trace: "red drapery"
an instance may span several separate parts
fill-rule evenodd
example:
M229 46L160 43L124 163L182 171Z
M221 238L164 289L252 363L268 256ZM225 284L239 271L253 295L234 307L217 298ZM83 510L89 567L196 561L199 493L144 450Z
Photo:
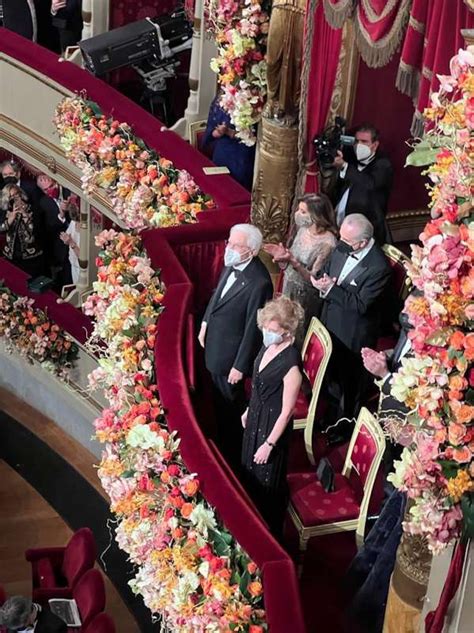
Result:
M300 152L302 152L304 164L303 168L306 176L305 191L314 193L318 188L313 142L314 136L324 128L328 114L337 72L342 39L342 30L332 28L324 18L323 6L320 2L312 14L307 10L306 26L306 40L310 38L309 66L307 70L307 76L302 78L302 95L307 94L306 105L306 116L302 113L305 120L306 126L303 142L300 142ZM307 7L310 8L312 4L310 0Z
M411 0L324 0L324 5L326 20L335 28L341 28L345 20L352 16L355 30L356 43L362 58L369 67L380 67L388 63L397 49L403 37L404 29L409 17Z
M412 131L413 135L420 135L422 131L422 113L429 103L430 94L438 90L439 84L436 74L449 74L449 60L464 44L460 29L474 28L474 12L470 10L463 0L453 0L449 2L442 0L414 0L411 10L408 28L403 46L397 80L397 87L404 93L412 97L416 108Z
M153 17L167 13L173 10L177 4L176 0L124 0L116 1L110 1L110 29L114 29L129 23L144 19L148 17Z

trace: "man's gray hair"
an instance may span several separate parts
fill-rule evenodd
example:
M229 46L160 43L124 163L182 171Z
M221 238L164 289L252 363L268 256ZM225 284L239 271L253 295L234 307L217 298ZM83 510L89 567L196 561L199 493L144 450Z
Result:
M0 163L0 173L3 172L4 167L9 166L11 166L15 172L16 173L21 173L21 164L15 161L5 160Z
M365 240L369 240L373 237L374 231L373 226L364 214L356 213L347 215L343 222L344 225L352 228L355 234L354 238L361 241Z
M6 601L0 609L0 625L12 630L23 628L27 625L32 611L32 602L29 598L21 596L13 596Z
M261 249L263 238L261 231L253 225L244 223L235 225L231 228L230 233L231 235L234 231L238 231L246 234L247 238L247 244L249 248L253 251L258 251Z

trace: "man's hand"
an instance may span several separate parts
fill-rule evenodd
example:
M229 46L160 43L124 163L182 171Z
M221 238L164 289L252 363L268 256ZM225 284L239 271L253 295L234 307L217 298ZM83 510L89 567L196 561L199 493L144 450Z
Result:
M230 371L228 377L228 383L233 384L237 384L243 377L243 373L233 367Z
M202 323L201 326L198 336L198 341L202 348L206 347L205 346L205 339L207 327L207 323Z
M68 0L52 0L51 6L51 10L53 11L57 11L61 9L66 7L67 1Z
M243 428L246 428L248 413L248 407L244 412L241 417L241 421Z
M387 358L384 352L377 352L370 348L365 347L361 349L361 354L364 366L371 374L379 378L385 377L389 372L387 364Z
M257 464L263 464L267 463L269 457L272 449L270 445L264 442L257 450L254 456L254 462Z
M62 242L65 244L69 245L71 241L71 236L67 233L65 232L61 232L59 236Z
M321 292L324 293L328 292L333 286L336 282L336 278L332 278L325 274L320 278L316 279L312 276L310 277L312 285Z
M343 154L339 149L335 158L333 162L333 167L337 168L338 170L343 169L346 164L346 162L344 159Z

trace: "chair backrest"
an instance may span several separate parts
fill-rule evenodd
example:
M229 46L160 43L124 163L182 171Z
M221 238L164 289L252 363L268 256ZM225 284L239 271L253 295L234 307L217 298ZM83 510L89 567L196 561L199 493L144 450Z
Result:
M73 590L73 597L77 604L81 619L83 628L87 627L91 620L98 614L104 610L105 606L105 587L103 578L101 572L96 569L89 569L79 580Z
M356 538L358 546L362 545L364 538L365 526L370 498L386 445L385 438L380 424L366 408L362 406L351 438L342 474L349 479L353 474L358 478L362 491L362 500L360 506L360 511L356 533Z
M62 567L62 573L68 582L68 586L73 588L86 571L93 567L96 557L96 543L92 531L86 527L78 530L71 538L65 549Z
M411 288L411 281L407 274L406 264L410 264L410 258L408 257L401 251L391 244L385 244L382 248L392 270L393 287L400 300L405 300Z
M308 328L305 339L302 352L303 362L303 368L306 375L312 388L312 394L308 409L307 422L304 431L304 438L307 455L313 465L315 461L312 448L312 441L314 421L319 395L323 380L332 351L332 342L329 332L317 318L313 317Z
M6 600L6 593L3 587L3 586L0 585L0 606L2 606Z
M86 628L82 628L82 633L115 633L116 630L114 622L108 614L104 613L100 613L94 617Z

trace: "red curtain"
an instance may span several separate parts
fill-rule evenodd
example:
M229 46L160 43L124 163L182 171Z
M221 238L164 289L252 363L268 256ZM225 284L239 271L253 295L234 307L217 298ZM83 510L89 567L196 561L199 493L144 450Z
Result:
M306 121L306 131L303 152L306 176L305 192L314 192L318 189L313 140L315 135L323 130L326 123L336 77L342 39L342 29L333 29L325 19L323 5L319 3L313 15L307 13L306 32L306 37L310 37L312 32L309 68L307 80ZM306 93L303 85L302 94ZM303 84L305 80L303 75Z
M430 94L438 90L439 84L436 74L449 74L449 60L464 44L461 29L474 28L474 12L470 10L463 0L413 0L408 29L403 46L397 80L397 87L403 92L413 98L416 110L411 133L417 136L421 134L423 128L422 113L429 103Z
M144 19L148 17L152 18L172 11L177 4L177 0L124 0L116 1L110 1L110 29L114 29L129 23Z

